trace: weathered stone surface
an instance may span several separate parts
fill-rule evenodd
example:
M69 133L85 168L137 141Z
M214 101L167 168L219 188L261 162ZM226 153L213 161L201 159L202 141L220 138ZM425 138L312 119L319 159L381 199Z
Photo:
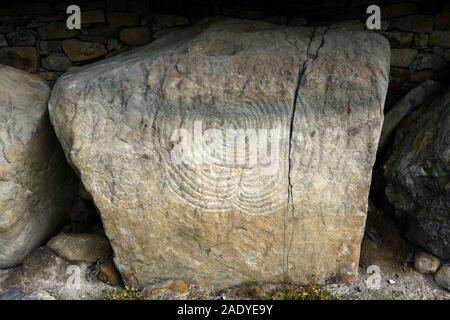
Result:
M67 56L61 53L54 53L42 59L41 63L44 68L50 71L66 71L71 65L71 63Z
M39 60L37 50L33 47L8 47L0 49L0 64L9 66L29 72L34 73L38 71L39 67Z
M419 32L427 33L433 31L434 21L434 16L428 15L411 15L403 17L393 19L388 29L397 29L402 31Z
M0 151L0 222L0 268L10 267L21 263L23 259L31 250L45 242L68 219L68 212L67 208L71 206L71 196L76 181L67 165L62 152L51 128L47 113L47 101L50 90L43 80L15 69L0 65Z
M450 182L450 141L449 137L450 119L450 95L448 91L437 98L430 104L420 108L405 119L397 131L392 153L384 166L385 178L387 183L386 194L389 200L396 207L396 214L405 226L407 237L412 241L431 253L445 260L450 258L450 191L448 187Z
M432 46L436 45L441 47L444 48L450 48L450 31L434 31L430 33L429 38L429 45Z
M424 274L434 274L438 269L440 264L440 260L434 256L430 254L423 251L419 251L415 253L414 262L414 267L417 272Z
M119 272L116 268L113 261L112 260L108 260L100 265L99 268L98 278L99 280L104 282L113 286L118 286L121 282L121 277Z
M450 264L444 264L446 265L442 265L435 275L435 282L441 287L449 291L450 291Z
M392 137L398 127L398 126L403 119L428 101L432 100L435 96L442 88L441 84L437 82L429 80L419 85L409 92L391 109L387 112L384 118L384 121L379 143L379 149L383 150L386 146L388 142Z
M126 45L137 46L143 45L149 43L151 39L151 32L149 28L145 27L135 27L131 28L128 28L124 29L120 32L119 37L120 41Z
M142 291L143 296L147 299L176 299L180 295L187 293L190 289L190 285L185 280L181 279L173 279L153 284L144 288Z
M65 39L74 37L80 33L76 30L69 30L64 22L55 21L37 29L38 33L40 39L44 40L61 39Z
M390 43L392 48L403 48L408 47L411 45L413 38L413 33L399 32L386 32L382 34L388 39Z
M35 44L36 40L35 36L28 29L24 28L18 28L17 30L8 34L7 35L7 39L10 46L32 46Z
M417 50L415 49L391 49L391 65L395 67L402 67L407 68L415 59L417 55Z
M39 53L44 54L49 54L53 52L61 52L61 43L58 41L40 41L39 43L38 50L39 48Z
M52 121L68 158L77 169L86 189L93 197L115 252L115 262L127 283L142 286L164 279L183 279L202 285L218 288L246 282L276 282L286 280L302 283L310 281L313 274L320 280L350 280L357 272L360 244L363 232L371 172L382 123L382 110L388 83L389 45L383 37L374 33L329 30L323 37L319 33L312 40L310 28L285 28L267 23L228 19L204 21L192 28L172 33L144 47L62 76L56 84L49 107ZM278 134L271 148L273 158L255 163L222 164L224 152L219 151L212 157L219 162L179 163L172 158L178 148L173 138L174 130L182 128L192 135L194 121L203 121L203 130L250 129L278 129Z
M105 46L101 44L97 43L81 41L76 39L71 39L69 40L64 40L62 43L62 47L64 51L71 61L77 62L90 60L104 56L107 52Z
M49 294L49 293L42 291L34 293L35 292L31 293L23 291L22 289L17 287L13 287L0 293L0 301L3 300L9 300L7 301L16 300L54 300L56 299Z
M446 60L441 56L437 54L429 52L425 53L419 53L417 56L415 61L410 65L410 69L413 71L420 71L428 69L438 71L442 70L446 68L447 64Z
M50 240L47 244L48 247L59 256L69 261L78 262L84 262L93 263L100 259L108 257L112 254L112 250L108 240L105 236L96 234L68 233L61 233Z

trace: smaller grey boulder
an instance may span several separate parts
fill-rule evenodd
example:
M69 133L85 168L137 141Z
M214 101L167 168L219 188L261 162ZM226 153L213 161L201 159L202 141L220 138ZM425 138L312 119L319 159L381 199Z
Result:
M438 269L440 264L440 260L434 256L430 254L423 251L419 251L415 253L414 262L414 267L417 272L424 274L431 274L435 273Z
M435 282L441 287L449 291L450 291L450 264L444 264L446 265L442 265L435 275Z
M70 61L65 54L59 53L54 53L42 59L42 66L46 69L50 71L57 71L61 72L65 71L71 66L71 62Z
M112 250L108 240L105 236L96 234L78 233L61 233L50 240L46 245L59 256L71 262L82 262L93 263L101 259L112 255Z

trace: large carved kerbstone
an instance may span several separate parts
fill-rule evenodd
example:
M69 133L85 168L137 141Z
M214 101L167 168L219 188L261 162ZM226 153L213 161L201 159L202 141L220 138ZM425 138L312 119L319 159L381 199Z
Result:
M214 288L220 288L246 282L308 281L315 275L318 281L352 278L357 272L360 242L363 234L371 172L382 123L382 109L388 84L389 46L383 38L373 33L314 30L309 28L287 28L266 23L237 20L207 20L190 29L175 32L145 47L62 76L56 85L49 104L52 122L68 158L77 169L86 189L92 196L100 212L115 253L115 262L128 283L142 286L161 279L181 278Z
M77 180L68 166L49 121L47 109L47 104L50 91L46 83L39 78L18 70L0 65L0 268L10 267L21 263L27 254L36 247L44 243L55 233L68 218L71 201L76 193Z

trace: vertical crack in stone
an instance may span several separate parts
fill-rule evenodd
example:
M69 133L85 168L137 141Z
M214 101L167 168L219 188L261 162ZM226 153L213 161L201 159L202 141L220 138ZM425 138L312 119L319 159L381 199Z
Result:
M315 28L311 39L310 39L306 53L306 58L302 66L299 70L299 73L297 79L296 88L294 92L292 113L291 113L289 133L288 148L288 189L287 202L284 215L284 233L283 256L283 277L285 282L289 281L288 277L289 265L289 256L292 244L294 233L294 223L292 226L289 240L287 239L288 217L289 213L293 218L295 215L295 209L293 201L293 187L291 179L292 165L292 159L291 154L293 133L298 94L307 68L309 63L317 59L320 49L324 46L325 38L328 28L321 34L321 42L314 54L313 58L310 60L309 52L312 44L315 40L317 28Z

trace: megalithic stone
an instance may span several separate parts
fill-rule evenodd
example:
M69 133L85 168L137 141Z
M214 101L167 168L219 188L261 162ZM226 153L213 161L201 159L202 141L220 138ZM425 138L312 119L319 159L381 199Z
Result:
M49 121L47 106L50 90L46 83L39 78L16 69L0 65L0 268L6 268L20 264L27 254L40 245L44 244L50 237L57 233L64 222L68 220L71 204L77 189L78 180L69 167Z
M127 283L142 287L161 279L180 278L213 288L221 288L247 282L279 282L287 280L303 283L315 277L322 282L329 278L349 279L357 273L360 242L363 234L370 177L383 117L383 105L388 84L389 46L386 40L374 33L329 31L324 34L312 28L284 27L262 22L228 19L209 19L185 30L174 32L146 46L64 75L57 82L49 104L51 119L67 157L79 173L84 185L96 204L115 253L115 262Z

